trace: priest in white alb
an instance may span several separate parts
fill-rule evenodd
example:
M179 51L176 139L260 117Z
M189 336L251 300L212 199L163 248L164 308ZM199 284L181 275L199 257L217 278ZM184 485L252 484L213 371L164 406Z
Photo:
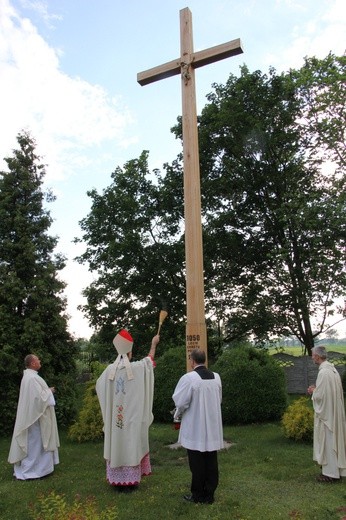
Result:
M307 392L312 396L314 412L313 458L321 467L321 474L316 478L320 482L330 483L340 481L342 477L346 477L346 426L343 389L341 378L334 365L327 360L327 353L324 346L317 346L312 349L312 359L319 369L316 384L309 387Z
M14 464L14 476L19 480L29 480L45 477L54 471L54 466L60 462L58 453L59 441L55 410L54 388L49 388L43 378L37 374L41 366L40 360L36 355L30 354L25 357L25 368L21 383L15 425L8 459L9 463Z

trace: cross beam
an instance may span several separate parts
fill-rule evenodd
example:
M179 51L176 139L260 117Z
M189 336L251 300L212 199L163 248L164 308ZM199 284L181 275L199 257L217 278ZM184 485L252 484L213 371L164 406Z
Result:
M138 73L137 78L138 83L143 86L181 73L182 83L182 123L184 170L184 200L185 234L186 284L186 313L187 317L186 330L186 352L187 370L189 370L189 354L193 348L199 348L207 354L207 339L205 317L203 263L200 179L195 83L195 69L220 60L237 55L243 52L239 39L194 53L193 49L192 16L188 7L180 11L180 38L181 54L179 58L148 70Z
M198 52L192 53L190 57L190 65L195 69L239 54L243 52L241 48L241 43L239 38L226 43ZM183 58L184 54L183 52L181 57L143 72L138 73L137 78L138 83L143 86L181 73L182 66L186 65Z

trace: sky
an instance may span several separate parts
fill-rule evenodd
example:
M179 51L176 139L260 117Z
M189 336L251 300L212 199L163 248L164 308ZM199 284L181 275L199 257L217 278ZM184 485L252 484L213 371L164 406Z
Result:
M8 169L2 158L12 156L12 150L18 147L16 137L23 130L28 130L37 143L37 151L46 167L45 187L51 189L58 199L48 207L54 221L48 233L60 237L56 252L66 255L67 263L61 274L66 283L70 332L76 337L89 338L92 332L86 319L77 307L84 302L82 291L93 279L86 266L82 266L73 259L85 250L85 244L73 244L73 238L81 236L80 221L89 214L91 200L86 191L96 188L100 194L111 182L111 173L128 160L137 158L143 150L149 150L149 169L162 168L163 163L173 161L181 150L181 144L170 131L181 111L181 94L180 77L176 76L142 87L136 82L138 73L178 58L180 54L180 10L188 7L192 14L194 52L240 38L245 53L196 69L197 114L201 112L214 83L225 84L230 74L240 76L240 66L246 64L251 71L260 70L264 73L272 66L279 72L303 66L305 56L323 58L330 52L341 56L345 52L346 14L343 0L215 0L208 2L197 0L40 0L0 0L0 171Z

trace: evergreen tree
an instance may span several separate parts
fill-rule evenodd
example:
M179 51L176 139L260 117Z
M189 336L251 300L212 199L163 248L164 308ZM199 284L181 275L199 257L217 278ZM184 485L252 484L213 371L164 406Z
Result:
M9 170L0 172L0 393L7 398L3 404L0 419L0 432L5 433L11 432L15 416L19 386L22 375L24 357L30 353L34 353L40 357L42 362L41 374L47 380L48 384L57 388L57 415L61 423L67 422L73 414L73 384L70 383L75 374L75 349L73 341L67 330L66 302L63 293L65 285L58 277L58 273L64 266L64 258L60 255L53 254L58 239L47 234L52 221L49 212L43 208L44 201L50 202L55 199L50 192L44 193L41 188L46 169L35 152L35 141L26 131L16 136L20 148L13 151L13 156L5 159Z

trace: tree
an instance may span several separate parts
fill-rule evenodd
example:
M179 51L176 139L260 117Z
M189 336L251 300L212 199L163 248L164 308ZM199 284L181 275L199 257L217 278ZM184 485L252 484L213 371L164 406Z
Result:
M326 59L306 58L304 66L299 71L291 70L290 75L301 101L301 110L300 117L302 134L305 134L304 147L309 154L309 158L313 163L317 160L331 161L337 166L336 170L342 178L346 161L346 129L345 125L346 109L345 71L346 65L346 56L337 57L330 52Z
M209 103L204 109L199 119L205 229L206 265L210 296L215 309L222 304L229 339L249 333L260 339L268 334L294 334L311 354L315 338L325 329L327 318L333 315L333 305L338 297L345 294L346 283L345 272L345 174L340 160L334 174L326 175L323 169L325 158L322 154L316 155L316 148L332 150L334 159L342 136L340 125L324 139L324 128L334 128L333 122L343 115L340 105L344 94L338 97L344 75L345 60L328 57L322 62L309 61L302 70L279 75L271 68L268 75L258 72L250 73L246 67L242 67L240 79L231 75L225 86L214 84L214 92L208 96ZM333 89L335 110L327 102L324 106L316 92L317 82L319 91L329 100ZM310 83L305 80L308 66ZM316 121L322 119L325 124L319 125ZM333 84L328 80L332 74ZM315 76L312 70L315 63Z
M135 340L134 353L137 346L149 345L150 340L157 329L159 312L164 307L169 307L169 317L165 323L164 331L168 332L172 341L177 341L183 337L184 300L183 235L181 228L181 209L177 210L176 199L182 200L179 190L168 195L167 188L161 190L162 179L158 171L148 172L148 152L143 152L139 158L126 163L123 168L118 167L112 174L112 183L99 195L95 189L87 193L92 200L91 213L80 222L83 233L82 237L75 240L87 243L86 251L78 258L79 262L87 262L91 271L95 273L95 280L84 292L88 302L83 308L92 325L98 331L95 338L99 345L109 345L109 357L114 356L112 341L116 331L122 328L129 328Z
M239 78L231 75L225 85L215 85L199 118L199 127L202 197L205 295L208 335L216 349L220 349L221 339L227 343L252 337L258 343L274 336L296 336L310 354L316 337L328 327L338 298L345 295L346 277L344 256L346 229L344 156L342 152L344 123L342 82L345 75L345 60L330 55L324 60L307 60L303 69L278 75L272 68L267 75L257 71L251 73L244 65ZM170 305L170 320L165 326L175 342L183 342L183 324L185 308L182 157L164 167L164 173L148 170L148 152L143 152L139 159L127 163L112 174L112 184L100 195L94 190L87 194L93 199L91 213L81 223L87 247L79 261L88 262L97 279L86 291L87 303L84 309L101 336L110 343L115 324L133 329L136 324L139 337L153 327L163 300ZM181 121L172 130L181 139ZM327 175L324 166L330 160L334 170Z
M331 328L326 331L325 332L325 336L329 341L330 343L334 343L337 341L338 333L336 329Z
M58 404L57 413L61 423L67 421L73 413L73 385L70 378L74 376L74 344L67 330L66 303L62 293L65 285L58 277L58 273L64 266L64 258L60 255L52 255L58 239L47 234L52 218L43 207L44 198L49 203L55 199L50 192L45 193L41 190L45 169L35 152L35 142L26 131L17 136L19 149L13 151L13 156L5 159L9 170L0 172L0 381L0 392L6 399L3 403L0 425L1 431L8 433L12 430L16 411L16 405L25 354L36 353L42 359L42 375L52 386L56 384Z

